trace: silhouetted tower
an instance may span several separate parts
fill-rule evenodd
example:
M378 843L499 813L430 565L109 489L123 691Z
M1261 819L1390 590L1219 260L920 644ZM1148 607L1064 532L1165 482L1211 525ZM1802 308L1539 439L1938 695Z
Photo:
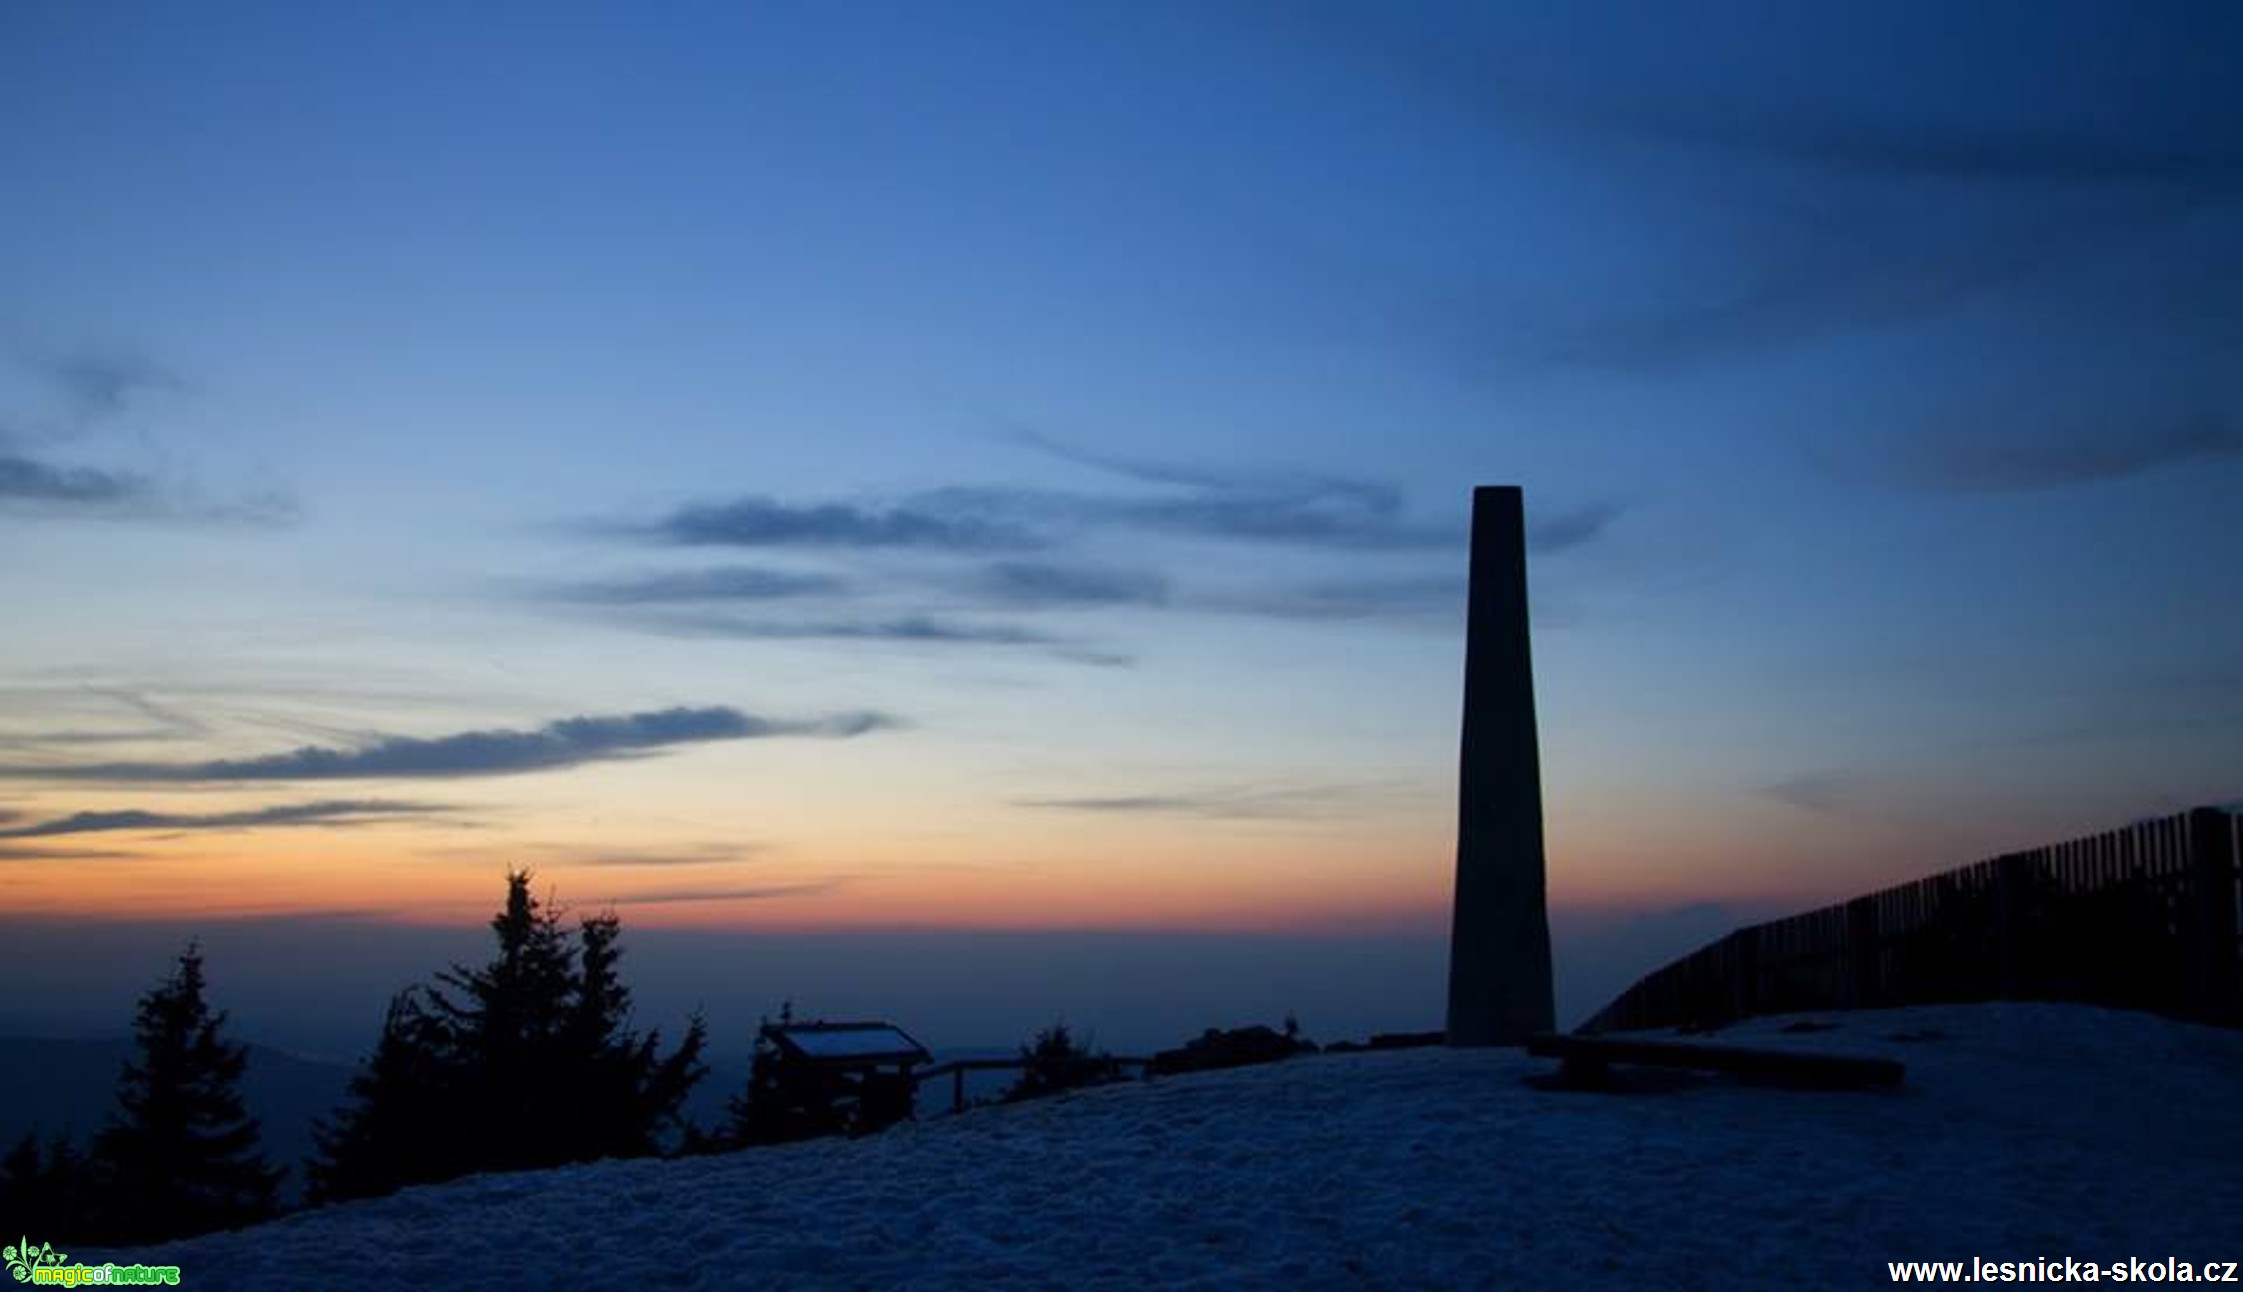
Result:
M1529 634L1523 500L1515 485L1474 489L1461 751L1458 845L1447 1011L1447 1043L1456 1046L1514 1045L1554 1028L1554 996L1546 905L1543 827Z

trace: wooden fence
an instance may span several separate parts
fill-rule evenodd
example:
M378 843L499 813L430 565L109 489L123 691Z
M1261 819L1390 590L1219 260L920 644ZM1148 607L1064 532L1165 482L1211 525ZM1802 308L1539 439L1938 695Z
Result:
M969 1106L966 1084L968 1072L1020 1071L1030 1066L1031 1059L1016 1057L948 1060L911 1074L915 1088L946 1077L952 1081L951 1110L954 1114L966 1111ZM1083 1060L1086 1065L1110 1064L1117 1070L1136 1068L1142 1075L1152 1061L1144 1057L1099 1055Z
M2227 810L2200 808L2172 817L1989 860L1809 912L1741 929L1643 978L1580 1028L1584 1032L1713 1026L1755 1014L1999 999L2066 1000L2140 1009L2243 1027L2243 889L2239 889L2239 820Z

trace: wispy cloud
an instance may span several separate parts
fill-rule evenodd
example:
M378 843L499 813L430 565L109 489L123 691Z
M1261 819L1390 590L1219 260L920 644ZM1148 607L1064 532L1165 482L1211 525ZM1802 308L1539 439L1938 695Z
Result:
M1080 524L1119 526L1192 537L1362 549L1405 550L1445 546L1456 540L1454 527L1424 524L1408 517L1403 491L1386 481L1321 472L1270 468L1217 467L1105 453L1034 430L1015 428L1007 436L1016 442L1063 461L1157 492L1152 496L1042 490L954 489L927 496L935 503L1021 513Z
M645 533L658 541L683 546L933 549L972 552L1030 548L1042 545L1035 536L1004 522L930 510L912 505L882 506L835 502L801 505L753 496L722 502L694 504L678 508L646 528Z
M0 839L26 839L121 831L226 831L281 827L337 827L445 815L454 810L433 804L384 800L329 800L220 813L190 814L136 810L86 811L30 824L0 829Z
M34 748L119 744L190 739L207 734L208 728L200 719L125 688L80 688L85 694L105 699L145 717L151 725L111 728L64 728L27 731L0 730L0 748Z
M1467 580L1461 575L1345 580L1206 594L1195 599L1194 605L1220 612L1309 621L1449 617L1460 622L1467 596Z
M1130 657L1072 637L1014 625L926 615L883 617L796 619L763 619L712 613L678 613L638 617L638 625L658 632L746 640L796 641L817 640L932 646L983 646L1037 648L1076 662L1113 666L1130 664Z
M0 862L103 860L123 860L135 858L141 854L128 851L108 849L60 848L44 846L26 846L0 843Z
M1214 468L1111 457L1030 432L1014 432L1015 441L1128 484L1130 490L1101 492L1037 487L962 485L923 491L892 502L842 501L791 503L758 496L683 506L649 524L625 531L671 545L910 550L974 554L1048 550L1089 529L1121 529L1197 538L1361 550L1406 551L1454 546L1460 533L1454 525L1430 525L1408 517L1402 491L1386 482L1314 472Z
M183 390L187 385L180 377L142 354L121 348L90 348L43 356L37 365L68 400L82 421L100 420L121 413L134 398L150 393Z
M1588 504L1542 516L1529 516L1526 537L1529 551L1549 555L1585 546L1601 538L1626 510L1617 502L1603 501Z
M199 498L190 491L138 473L89 466L69 465L11 450L0 441L0 515L12 513L39 517L112 520L126 520L266 526L294 523L301 509L286 492L269 491L213 500Z
M1441 554L1462 557L1468 534L1458 519L1415 516L1402 489L1384 480L1325 472L1173 462L1107 453L1029 430L1010 429L1006 440L1106 479L1102 489L955 484L884 501L783 502L761 497L683 507L650 525L605 528L662 542L854 549L850 578L746 567L654 575L562 587L557 597L629 613L627 623L648 631L754 640L824 640L1041 649L1085 663L1126 664L1128 656L1104 646L980 615L1117 608L1331 620L1418 616L1452 612L1462 599L1462 579L1424 571ZM1385 564L1392 574L1337 579L1310 586L1214 590L1155 566L1076 557L1076 546L1098 553L1101 535L1145 549L1144 537L1283 548ZM1628 509L1618 501L1594 500L1531 518L1528 545L1537 554L1553 556L1603 541ZM727 602L835 602L825 613L761 614ZM884 577L881 562L901 562Z
M964 583L969 594L1015 609L1061 608L1121 605L1161 605L1168 600L1170 591L1167 577L1150 570L1071 564L1001 561L983 567Z
M0 453L0 507L69 508L120 511L143 509L155 503L156 494L146 477L90 467L62 465L16 454Z
M706 569L652 572L616 579L565 584L549 590L556 599L580 603L625 606L704 602L769 601L838 596L849 592L852 586L839 576L747 566L731 566Z
M1574 113L1580 121L1620 133L1696 148L1728 150L1790 164L1901 178L1979 181L2039 186L2168 188L2194 194L2243 191L2243 149L2203 147L1956 121L1936 123L1851 115L1810 104L1672 103L1584 108Z
M1109 795L1030 797L1011 800L1012 806L1028 809L1102 815L1183 817L1207 820L1269 821L1322 819L1358 811L1365 800L1391 793L1391 787L1320 784L1270 787L1221 787Z
M2243 424L2231 417L2202 416L2145 420L2086 433L2043 430L2031 433L1976 429L1953 433L1920 434L1896 441L1891 448L1890 471L1900 483L1936 491L1959 492L2004 492L2059 488L2133 476L2170 465L2243 457Z
M1849 804L1857 788L1848 780L1837 776L1817 774L1797 777L1764 787L1760 793L1801 811L1827 815L1842 812Z
M68 461L79 454L56 454L54 442L97 439L111 432L152 395L189 390L188 382L152 360L129 349L92 347L56 352L19 351L13 356L60 396L62 412L55 416L10 416L11 426L0 426L0 513L41 518L267 525L289 523L297 517L297 502L283 492L268 490L231 495L205 495L168 472L150 473L112 465ZM144 453L142 428L129 426L132 456Z
M499 776L566 768L588 763L640 757L665 748L703 742L784 737L848 738L895 725L895 719L873 712L845 713L810 719L772 719L724 707L678 708L622 715L573 717L528 730L485 729L438 737L379 736L356 748L309 746L261 757L180 763L138 762L42 765L0 764L0 778L79 782L138 783L242 782Z
M768 849L768 845L757 843L705 844L698 848L679 850L631 850L587 852L579 849L572 850L578 854L567 859L568 864L604 868L680 868L736 864ZM537 849L542 855L549 850Z
M619 906L685 902L708 902L761 900L820 895L836 891L848 883L847 878L829 878L824 880L770 884L686 886L637 892L608 899L608 904Z
M1866 93L1860 84L1743 79L1700 65L1692 85L1690 55L1648 70L1621 47L1600 47L1564 17L1490 14L1485 22L1428 24L1400 13L1288 5L1284 23L1334 55L1481 122L1508 141L1541 139L1629 184L1672 185L1642 190L1648 209L1686 202L1693 218L1646 230L1649 238L1678 239L1669 257L1712 270L1669 282L1633 282L1624 298L1577 297L1571 313L1488 280L1458 291L1454 265L1423 274L1358 264L1344 273L1351 317L1401 318L1411 345L1481 370L1512 365L1662 371L1824 338L1910 326L2017 293L2076 267L2129 252L2243 196L2243 157L2232 95L2215 92L2196 113L2161 112L2208 88L2201 79L2137 113L2124 104L2094 123L2029 125L1929 99ZM1934 43L1959 70L1973 45L1998 60L2009 23L1943 17ZM2145 45L2178 46L2211 5L2191 19L2144 24ZM1563 78L1544 78L1520 51L1563 47ZM2213 25L2197 39L2218 48L2234 33ZM1906 20L1864 34L1873 40L1914 24ZM2058 111L2034 115L2049 123L2073 118Z

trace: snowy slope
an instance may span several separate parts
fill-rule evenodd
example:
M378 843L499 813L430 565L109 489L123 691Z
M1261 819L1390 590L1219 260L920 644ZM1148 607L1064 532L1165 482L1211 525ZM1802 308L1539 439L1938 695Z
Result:
M1697 1080L1630 1095L1541 1092L1521 1079L1548 1066L1514 1051L1415 1051L1339 1056L1113 1088L912 1125L870 1140L821 1142L688 1161L614 1163L457 1182L139 1253L134 1259L175 1263L197 1288L616 1287L633 1278L688 1288L861 1287L1862 1287L1887 1285L1886 1260L2044 1257L2243 1259L2243 1034L2076 1006L1983 1005L1824 1016L1837 1030L1787 1035L1773 1019L1733 1028L1724 1040L1895 1055L1910 1064L1907 1089L1885 1093L1800 1093Z

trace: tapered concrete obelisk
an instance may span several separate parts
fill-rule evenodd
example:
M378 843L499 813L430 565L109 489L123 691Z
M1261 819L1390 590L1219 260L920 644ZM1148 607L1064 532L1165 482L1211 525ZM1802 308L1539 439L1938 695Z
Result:
M1459 826L1446 1030L1450 1046L1514 1046L1554 1027L1554 996L1547 914L1538 744L1530 653L1522 492L1515 485L1474 489L1460 771Z

